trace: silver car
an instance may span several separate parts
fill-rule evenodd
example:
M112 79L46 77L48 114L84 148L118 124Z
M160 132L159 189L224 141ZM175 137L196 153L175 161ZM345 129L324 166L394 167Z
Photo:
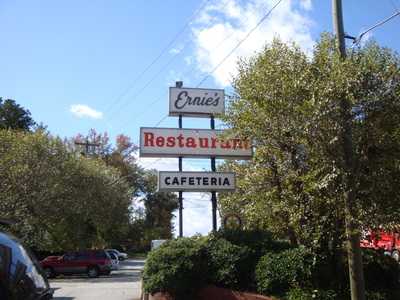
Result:
M32 253L22 245L18 239L11 235L0 231L0 299L25 300L45 300L52 299L52 295L53 293L45 276L38 262Z
M111 268L113 270L119 270L119 261L118 257L115 253L111 251L107 251L108 255L110 256L112 265Z

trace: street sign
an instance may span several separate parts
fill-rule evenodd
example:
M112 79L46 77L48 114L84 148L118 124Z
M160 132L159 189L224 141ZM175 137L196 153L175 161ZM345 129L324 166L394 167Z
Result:
M237 159L251 159L253 152L252 146L249 140L245 140L234 137L228 137L223 135L225 131L221 130L199 129L186 129L142 127L140 130L140 150L139 155L142 157L204 157L226 158Z
M158 190L162 192L176 192L181 191L194 192L217 191L235 191L235 173L227 172L182 172L160 171L158 175Z
M224 90L216 89L185 88L170 87L169 92L169 115L172 116L180 116L178 115L197 117L207 117L211 115L219 114L224 112L225 107Z

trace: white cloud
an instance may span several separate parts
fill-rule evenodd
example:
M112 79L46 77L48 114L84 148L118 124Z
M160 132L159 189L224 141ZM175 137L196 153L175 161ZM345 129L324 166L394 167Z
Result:
M86 105L82 104L73 104L75 105L71 105L70 110L71 113L80 118L88 117L89 118L96 119L100 119L103 117L103 113L92 108Z
M178 54L181 52L182 52L182 51L184 47L183 45L177 45L179 46L170 49L169 52L169 53L173 55Z
M303 9L307 10L311 10L312 8L312 1L310 0L300 0L300 4Z
M203 72L211 72L226 56L247 34L259 21L263 16L276 2L275 0L251 0L247 1L233 0L218 0L215 4L207 6L199 20L192 28L195 46L195 58L199 69ZM310 29L313 23L306 15L305 11L312 8L310 0L302 0L297 7L292 2L288 0L282 2L271 14L250 36L213 74L215 81L222 86L228 86L232 77L237 73L236 64L239 57L248 57L253 55L274 38L278 36L285 41L294 41L307 52L311 52L314 43L312 39Z

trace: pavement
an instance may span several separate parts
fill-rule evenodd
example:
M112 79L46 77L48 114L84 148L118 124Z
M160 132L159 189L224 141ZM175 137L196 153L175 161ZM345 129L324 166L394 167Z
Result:
M50 280L50 285L54 290L54 300L139 300L141 295L141 274L144 264L144 260L137 260L129 259L120 263L120 269L116 271L112 271L110 275L106 276L101 276L97 278L91 279L85 275L73 276L61 276Z

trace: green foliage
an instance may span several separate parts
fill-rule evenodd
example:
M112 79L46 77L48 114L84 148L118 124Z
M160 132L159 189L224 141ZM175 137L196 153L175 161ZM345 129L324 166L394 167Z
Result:
M399 278L400 273L399 264L393 259L389 256L372 250L364 249L363 254L364 275L366 284L366 289L370 291L398 290L400 289Z
M334 300L338 299L336 294L334 291L330 290L326 291L322 290L308 290L303 288L295 287L289 290L285 296L285 300Z
M264 230L257 229L249 230L228 230L222 229L213 234L217 238L222 238L227 240L235 245L246 247L250 248L254 253L257 259L267 252L277 252L288 249L291 247L286 241L281 241L277 240L271 232Z
M75 141L96 143L97 147L90 149L88 155L101 160L108 166L114 168L119 172L120 176L113 184L117 184L119 180L125 181L131 186L132 193L135 197L133 204L130 211L130 220L127 230L123 233L115 236L112 242L130 250L141 252L150 250L150 240L157 239L171 239L173 230L172 226L173 212L177 207L176 195L173 193L161 193L157 192L157 173L153 170L147 171L138 166L134 153L137 149L136 145L132 143L130 138L124 135L117 135L115 145L111 144L107 133L99 133L92 129L86 135L79 134L73 139L67 140L68 147L73 151L86 152L86 147L81 145L76 145Z
M275 295L283 294L293 287L309 288L311 284L313 266L314 264L314 256L306 249L302 247L298 248L286 250L279 253L269 253L262 257L257 265L256 272L257 291L266 295L276 294Z
M207 237L181 238L167 242L157 249L149 253L144 274L144 282L146 290L151 293L160 292L167 292L172 295L177 295L183 299L192 299L196 291L206 284L210 284L235 290L256 291L265 295L278 297L287 300L305 300L309 299L326 300L342 300L349 299L349 286L346 273L348 269L345 256L340 257L340 265L334 265L336 261L329 257L316 254L303 247L280 249L271 247L274 241L271 237L270 233L258 234L268 240L266 254L260 258L256 258L254 250L241 243L247 239L253 247L258 244L251 242L254 233L248 233L241 236L239 232L225 232L233 242L221 237L224 233L218 232ZM367 299L398 299L400 293L399 278L399 265L390 257L374 251L367 250L363 252L364 259L365 279L367 291Z
M107 167L101 160L85 158L74 152L70 152L62 141L43 132L27 133L9 130L0 130L0 210L4 218L15 220L16 224L11 227L12 231L28 245L37 250L61 251L80 248L101 247L112 241L126 231L129 220L129 207L132 193L130 187L114 168Z
M143 183L142 188L144 205L146 213L144 221L145 227L145 236L146 240L150 241L153 239L168 239L172 238L172 226L173 212L178 206L176 194L172 193L157 192L157 173L153 170L144 173L142 179Z
M169 241L165 243L155 250L149 253L146 262L143 275L144 288L146 292L150 293L163 292L167 292L178 299L192 299L193 293L206 284L207 272L207 257L204 245L204 239L197 237L191 238L181 238Z
M398 161L400 150L400 59L398 54L372 43L354 51L345 62L338 56L332 36L325 34L316 45L312 54L307 56L299 47L276 40L251 59L241 61L238 66L239 73L233 82L236 94L230 102L224 120L234 134L252 139L256 150L253 161L246 162L229 162L220 168L237 172L237 193L222 194L219 201L223 214L235 212L242 216L245 228L267 229L276 235L290 240L292 244L303 244L317 253L333 254L343 248L344 238L343 179L346 172L343 160L341 99L348 99L353 107L352 124L355 166L354 175L355 211L358 224L364 226L387 225L398 222L400 211L399 201L400 171Z
M3 100L0 96L0 129L15 129L28 131L32 129L36 124L32 118L30 112L22 107L13 100L9 99Z
M252 282L254 268L250 249L245 246L238 246L233 244L227 240L211 236L207 241L206 245L206 249L208 257L208 281L213 284L222 287L230 288L236 290L249 289Z

